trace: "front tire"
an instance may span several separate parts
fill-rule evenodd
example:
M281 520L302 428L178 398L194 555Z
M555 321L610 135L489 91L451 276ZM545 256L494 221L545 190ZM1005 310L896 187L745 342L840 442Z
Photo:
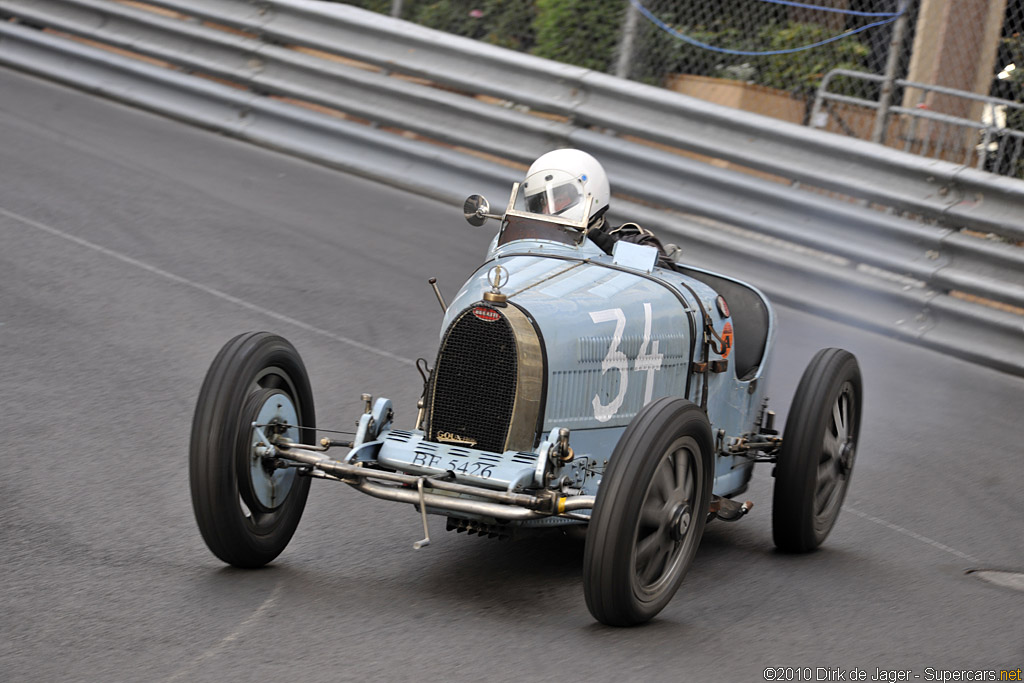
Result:
M820 350L809 364L799 382L787 420L781 449L775 471L772 523L774 544L780 549L789 552L808 552L817 548L828 536L838 516L849 485L859 433L862 398L862 378L856 358L845 350L833 348Z
M287 340L268 332L242 333L227 343L213 361L201 388L193 420L190 450L190 485L194 512L202 537L215 556L233 566L251 568L266 565L284 550L300 521L311 481L291 468L275 469L267 465L255 449L261 443L252 423L274 425L263 429L268 438L272 429L295 442L312 444L315 437L315 411L308 375L299 354Z
M586 539L583 582L587 606L597 621L612 626L630 626L649 621L667 605L682 582L699 545L709 508L713 473L713 442L711 428L704 411L688 400L668 397L650 403L635 416L616 446L599 488Z

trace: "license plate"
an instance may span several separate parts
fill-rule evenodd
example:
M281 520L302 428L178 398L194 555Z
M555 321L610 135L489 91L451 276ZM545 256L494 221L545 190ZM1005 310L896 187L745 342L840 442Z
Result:
M502 490L528 485L534 480L538 457L535 453L508 452L501 454L482 451L458 445L424 441L422 433L392 430L384 438L376 459L381 465L411 474L424 475L437 475L451 471L456 478L466 484L483 486L490 489Z
M482 478L491 478L495 465L500 463L500 459L496 463L488 459L446 458L438 454L430 453L416 452L413 456L411 463L420 466L441 469L469 476L474 476Z

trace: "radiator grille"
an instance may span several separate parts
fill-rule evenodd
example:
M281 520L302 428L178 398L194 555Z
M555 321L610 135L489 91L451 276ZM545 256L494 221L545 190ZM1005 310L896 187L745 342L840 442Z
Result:
M457 439L475 440L477 449L501 453L504 449L515 404L517 376L517 353L515 336L511 326L503 314L495 320L484 320L474 314L474 307L463 312L450 326L440 349L436 365L429 426L428 439L434 441Z

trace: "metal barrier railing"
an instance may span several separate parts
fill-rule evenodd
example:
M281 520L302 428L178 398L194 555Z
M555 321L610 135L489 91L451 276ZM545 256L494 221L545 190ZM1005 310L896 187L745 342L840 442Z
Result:
M838 77L880 83L884 82L884 76L845 69L833 69L825 75L816 93L809 120L810 126L824 129L830 115L837 118L840 127L848 134L864 138L842 121L843 113L828 109L830 103L840 103L875 112L882 124L875 127L870 141L895 146L922 156L946 159L979 169L1015 176L1024 170L1020 165L1024 151L1024 131L1008 128L999 113L1008 110L1024 111L1024 104L1000 98L924 83L895 79L894 84L900 88L919 91L918 104L913 107L887 105L880 101L830 92L829 87ZM984 104L984 113L978 120L934 111L924 107L927 93L935 93L960 100ZM902 145L888 139L893 128L904 130L896 136L901 139ZM910 123L905 126L892 125L892 116L906 118ZM947 146L935 138L947 140L951 143ZM941 133L932 127L947 127Z
M0 24L0 62L209 128L453 202L476 190L501 195L531 159L556 146L575 146L592 152L604 163L619 196L613 204L619 215L682 237L687 260L752 279L776 299L1019 374L1024 371L1024 250L1012 243L1024 237L1024 183L714 105L666 91L448 35L347 6L296 0L150 0L146 4L100 0L0 0L0 13L15 20ZM911 220L858 203L857 198L925 219ZM839 198L805 191L807 185L844 195ZM963 228L998 235L999 239L980 239ZM713 165L695 155L718 158Z

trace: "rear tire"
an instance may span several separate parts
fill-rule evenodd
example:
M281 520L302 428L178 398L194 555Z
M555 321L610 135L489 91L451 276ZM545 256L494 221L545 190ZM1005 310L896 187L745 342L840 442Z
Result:
M856 358L846 350L832 348L819 351L808 365L799 383L787 420L781 449L775 471L772 524L774 544L787 552L808 552L817 548L828 536L839 514L851 478L860 424L862 397L862 379Z
M707 417L698 406L685 399L666 397L648 404L635 416L616 446L600 485L586 539L583 580L586 603L595 619L610 626L630 626L649 621L669 603L685 577L700 542L710 502L713 471L713 437Z
M298 476L295 469L271 469L254 450L259 441L252 423L283 425L277 430L293 441L313 444L314 429L315 421L313 398L306 370L296 349L284 338L264 332L241 334L227 343L214 360L201 387L192 426L189 467L193 509L201 534L215 556L233 566L250 568L262 566L276 558L288 544L301 518L310 486L310 478Z

